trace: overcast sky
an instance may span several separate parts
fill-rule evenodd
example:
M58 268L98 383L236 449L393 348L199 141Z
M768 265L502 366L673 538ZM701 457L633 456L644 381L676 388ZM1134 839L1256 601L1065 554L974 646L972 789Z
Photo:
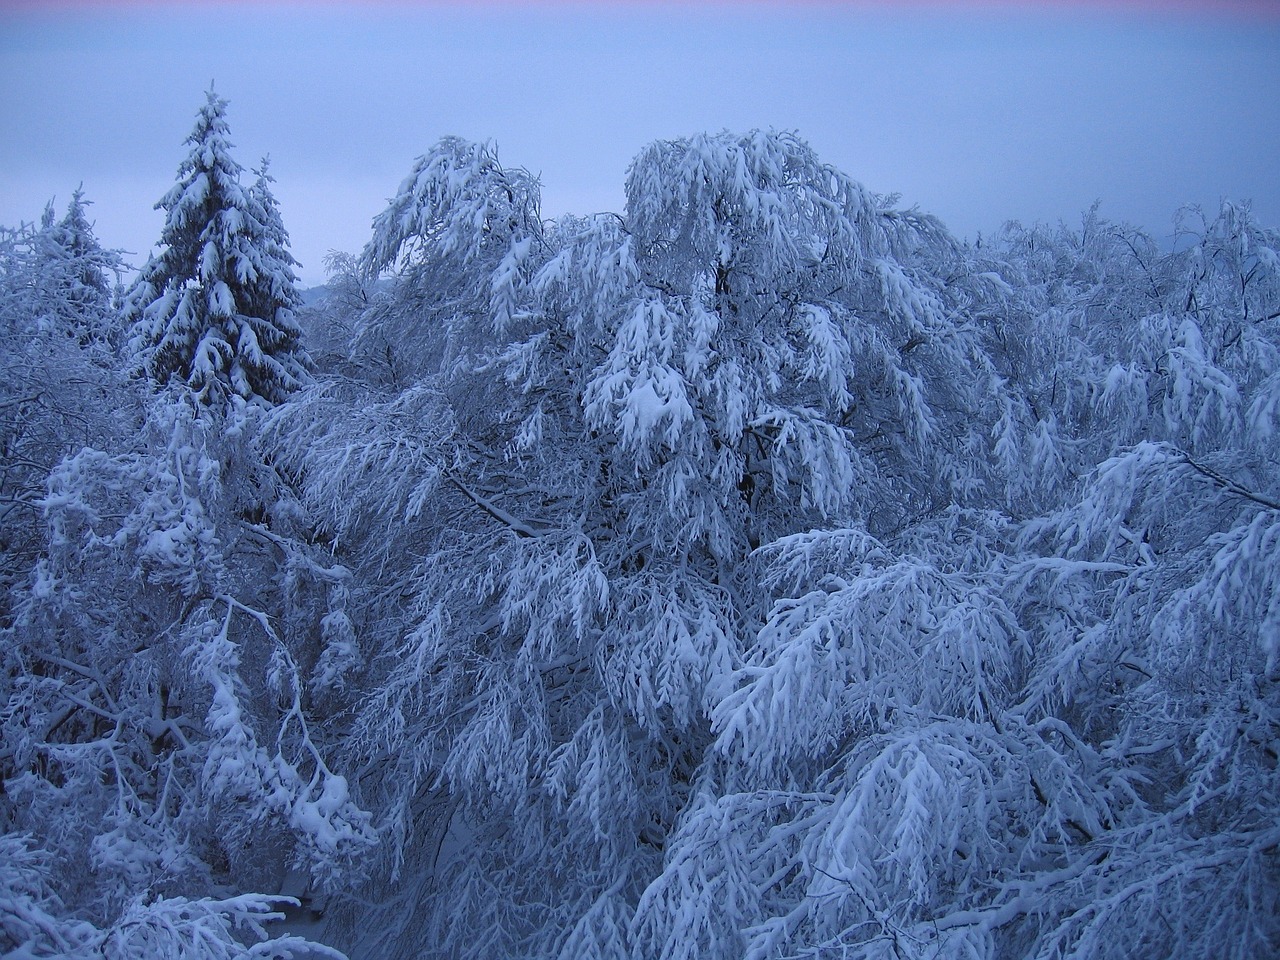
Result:
M1251 199L1262 222L1280 227L1280 2L963 3L959 4L550 2L307 4L26 3L0 1L0 224L34 219L52 196L60 208L82 181L100 241L145 258L163 222L153 205L171 184L209 81L227 99L236 159L248 169L269 152L278 197L306 285L323 282L322 257L327 250L359 251L376 216L417 157L444 134L496 141L502 161L542 175L544 216L622 209L626 165L646 142L707 130L795 129L827 160L870 187L937 214L962 237L993 231L1004 219L1074 221L1096 199L1104 215L1169 236L1175 209L1188 201L1213 206L1222 198Z

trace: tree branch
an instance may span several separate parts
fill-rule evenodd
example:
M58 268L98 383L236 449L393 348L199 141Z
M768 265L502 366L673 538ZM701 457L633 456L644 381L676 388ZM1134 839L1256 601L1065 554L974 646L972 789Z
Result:
M1226 492L1253 502L1268 509L1280 511L1280 503L1265 496L1249 490L1233 480L1224 476L1211 468L1197 462L1188 454L1183 451L1179 451L1184 461L1197 472L1212 482Z
M454 486L483 511L513 531L517 536L527 538L539 538L550 532L550 528L533 526L521 520L488 499L470 489L450 471L446 469L442 473Z

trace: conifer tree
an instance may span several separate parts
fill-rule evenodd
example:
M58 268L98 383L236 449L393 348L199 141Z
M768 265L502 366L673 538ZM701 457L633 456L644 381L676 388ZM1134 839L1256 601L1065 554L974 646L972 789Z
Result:
M52 200L47 204L38 224L25 224L18 228L0 228L0 320L6 332L25 336L46 332L75 337L83 346L93 341L105 342L118 323L118 312L113 304L113 277L118 278L124 267L117 252L101 247L88 218L89 201L84 199L83 189L76 188L61 220L57 219Z
M63 218L46 231L45 255L57 269L52 271L61 286L67 308L78 315L78 323L72 324L81 330L82 337L104 332L104 328L114 319L111 301L111 283L107 274L119 269L119 258L113 253L103 250L95 235L87 214L88 201L84 199L82 188L76 188Z
M88 202L77 188L60 221L50 201L38 223L26 223L16 228L0 227L0 624L7 622L14 602L7 588L24 580L38 556L43 538L41 506L49 470L71 449L109 435L129 420L130 403L115 370L113 350L119 330L119 314L113 303L112 281L124 269L117 253L100 246L87 215Z
M193 149L178 169L178 181L156 206L166 212L160 253L149 260L126 301L126 318L133 323L131 342L143 370L158 384L181 379L206 402L230 394L276 404L306 379L310 365L293 312L299 302L284 228L264 171L255 185L247 190L240 183L242 169L232 157L225 101L210 90L188 142Z
M288 330L295 341L302 334L294 316L302 302L296 286L297 279L295 270L299 265L289 250L289 236L279 211L279 206L270 186L276 179L268 173L270 158L265 156L254 171L255 181L247 193L263 229L259 251L264 269L260 270L255 281L249 285L251 289L250 314L264 318L282 330Z

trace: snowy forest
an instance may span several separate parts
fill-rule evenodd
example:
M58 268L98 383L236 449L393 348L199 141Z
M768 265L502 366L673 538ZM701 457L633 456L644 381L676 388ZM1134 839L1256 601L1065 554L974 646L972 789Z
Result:
M414 162L359 253L330 254L327 286L303 295L266 162L246 169L234 158L226 102L210 91L164 195L158 251L138 270L95 238L88 192L0 234L0 827L0 950L5 958L469 960L1056 960L1105 957L1257 960L1280 951L1280 232L1255 222L1246 202L1180 211L1173 245L1086 211L1077 226L1008 225L993 236L962 242L934 217L864 188L789 132L701 135L644 146L626 172L623 212L544 220L536 176L500 162L492 145L445 137Z

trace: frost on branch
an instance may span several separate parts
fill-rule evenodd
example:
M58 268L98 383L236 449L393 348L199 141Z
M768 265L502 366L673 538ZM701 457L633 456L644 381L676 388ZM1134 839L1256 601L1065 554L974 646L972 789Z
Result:
M974 720L986 719L993 705L1005 701L1026 647L1018 625L985 570L940 569L927 557L894 555L861 529L794 535L769 545L766 552L773 564L765 582L776 586L791 581L788 594L776 601L737 675L737 688L718 704L713 715L719 748L750 767L767 770L791 760L794 752L815 761L834 745L899 713L938 713Z
M185 389L174 387L150 398L145 429L110 452L86 447L63 461L51 475L44 505L48 523L47 553L33 573L5 662L20 679L6 688L6 817L15 829L39 829L43 847L75 867L59 891L67 906L107 930L142 890L186 904L189 892L231 883L272 889L291 854L326 883L350 870L375 840L368 816L351 801L344 777L324 764L328 746L312 730L314 704L298 661L317 666L341 636L309 628L342 613L342 570L321 562L299 537L299 512L255 451L255 410L234 400L223 413L203 406ZM215 906L207 910L211 930L232 914ZM198 942L207 921L191 915L191 935Z
M346 959L341 952L297 936L272 934L267 924L284 916L277 908L293 901L288 898L245 895L226 898L134 897L111 923L100 928L84 920L69 917L52 886L53 865L34 849L30 839L10 834L0 838L0 946L6 949L5 957L56 960L170 960L177 957L204 960L282 960L312 958Z

